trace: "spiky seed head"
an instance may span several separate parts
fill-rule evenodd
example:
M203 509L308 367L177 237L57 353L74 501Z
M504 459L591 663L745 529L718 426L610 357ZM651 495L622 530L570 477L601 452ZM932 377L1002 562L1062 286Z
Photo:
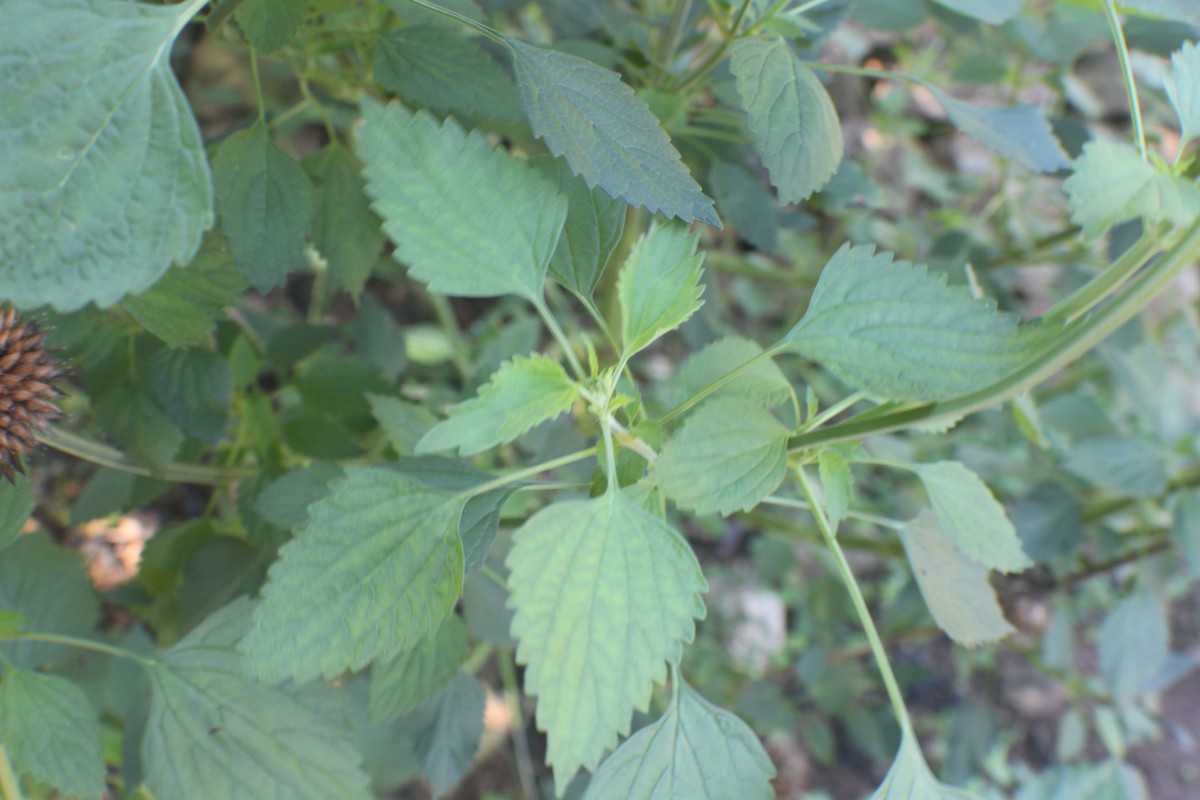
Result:
M45 430L50 420L61 413L54 401L60 395L53 384L60 374L59 367L44 343L44 334L33 321L23 321L14 308L0 306L0 475L13 483L15 471L23 472L21 457L35 446L35 432Z

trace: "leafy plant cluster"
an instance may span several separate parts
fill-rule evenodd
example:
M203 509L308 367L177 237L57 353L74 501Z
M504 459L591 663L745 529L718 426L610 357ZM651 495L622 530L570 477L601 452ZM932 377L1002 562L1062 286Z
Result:
M0 797L368 798L423 778L436 796L450 793L477 758L489 695L509 707L521 792L532 798L771 798L777 769L763 744L800 730L805 749L824 764L849 747L882 764L873 800L1147 796L1127 751L1167 725L1150 700L1189 669L1170 649L1169 607L1200 574L1194 307L1145 310L1188 274L1200 253L1194 140L1200 137L1200 14L1184 0L621 1L191 0L172 6L120 0L9 0L0 6L0 82L3 86L0 299L40 314L73 374L62 423L41 441L98 469L43 456L0 497ZM903 640L941 635L959 644L950 673L968 696L973 676L997 677L996 652L1012 653L1065 685L1073 701L1058 727L1055 764L1034 773L987 701L953 711L948 740L914 704L916 675ZM34 510L52 530L154 504L171 522L148 542L135 580L99 595L72 552L25 526ZM711 541L735 525L756 531L742 562L790 611L787 644L756 669L729 652L718 598L738 577ZM1084 56L1117 52L1110 69L1125 100L1108 118L1080 75ZM1022 266L1057 265L1042 313L1021 315ZM1073 645L1098 623L1098 672L1083 671ZM938 141L987 166L974 172L937 162ZM524 712L544 736L544 770L528 752ZM852 132L838 86L868 98ZM1021 601L1050 609L1048 628L1019 617ZM204 82L192 70L216 62L229 74ZM905 175L889 178L886 148L892 141Z

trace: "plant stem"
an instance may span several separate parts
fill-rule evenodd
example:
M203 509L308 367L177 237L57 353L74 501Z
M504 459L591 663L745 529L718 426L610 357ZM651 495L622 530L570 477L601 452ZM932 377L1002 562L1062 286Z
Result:
M683 27L686 22L692 7L692 0L675 0L672 14L665 31L658 41L655 55L657 62L665 67L673 58L682 34Z
M218 467L196 464L171 463L163 466L161 470L154 470L134 463L118 450L82 436L54 427L37 434L38 441L44 445L93 464L132 474L177 482L204 485L221 485L254 475L257 470L247 467Z
M1104 0L1104 8L1119 60L1139 154L1143 160L1147 160L1147 149L1144 128L1136 86L1130 60L1128 48L1117 11L1113 0Z
M522 794L528 800L536 800L539 796L536 789L535 773L525 731L526 726L520 703L521 693L516 674L513 651L509 650L498 659L506 700L512 720L512 740Z
M464 493L469 496L477 496L513 483L537 476L542 473L583 460L594 455L596 451L596 446L556 458L527 468L521 469L468 489Z
M444 335L450 340L452 347L451 361L464 384L469 380L471 372L471 364L466 354L471 346L462 332L450 302L445 296L431 291L426 293L435 316Z
M218 3L211 13L208 16L205 22L206 26L211 33L217 30L246 0L228 0L224 3ZM202 1L199 5L203 5Z
M775 353L774 349L769 349L723 375L658 418L657 423L665 424L685 413L711 394L730 382L743 373L760 363L773 357Z
M1116 260L1091 280L1043 314L1041 321L1046 324L1064 324L1072 322L1089 311L1131 278L1150 256L1158 244L1157 237L1144 232L1141 237Z
M251 68L253 86L255 93L258 110L258 119L260 124L265 124L266 120L265 109L265 102L259 73L258 58L255 48L252 45L249 49L249 57Z
M678 92L685 92L703 79L720 61L729 47L738 35L738 30L753 0L743 0L728 30L720 43L698 67L673 89Z
M906 528L908 524L903 521L858 511L849 510L845 513L847 518L854 519L895 530ZM810 503L792 498L769 496L760 501L765 504L788 508L804 510L812 513L813 508Z
M866 398L865 392L857 392L828 407L825 411L818 414L804 424L804 430L808 430L819 427L829 420Z
M890 664L883 644L852 570L837 540L835 532L816 499L815 492L803 466L797 466L793 470L802 491L810 504L812 513L835 559L842 579L848 591L857 614L867 636L873 656L879 669L896 718L904 736L915 737L904 699Z
M16 776L4 745L0 742L0 796L5 800L22 800L22 796Z
M543 301L539 299L533 303L538 313L542 318L547 327L560 346L577 379L582 381L587 379L587 373L578 359L570 342L563 331L557 320L549 310Z
M155 665L153 661L129 650L82 638L58 634L39 632L21 632L0 640L15 641L30 641L51 644L56 644L99 653L118 658L126 659L147 667Z

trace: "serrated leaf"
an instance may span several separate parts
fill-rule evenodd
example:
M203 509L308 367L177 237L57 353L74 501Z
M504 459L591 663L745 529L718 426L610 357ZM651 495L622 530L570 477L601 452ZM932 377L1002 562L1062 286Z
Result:
M935 778L916 743L906 731L902 735L901 744L894 761L882 783L872 795L870 800L982 800L976 794L944 784Z
M615 73L579 57L563 52L541 48L508 38L520 98L535 135L544 140L551 153L565 157L572 169L593 187L598 186L610 195L688 223L695 219L720 228L712 204L689 173L662 126L643 101Z
M714 342L692 355L671 379L671 400L677 404L699 393L728 374L761 355L764 350L757 343L739 336L728 336ZM735 378L724 383L707 396L713 399L724 397L738 397L748 399L769 408L782 404L792 396L791 385L776 363L770 359L765 360L741 372Z
M735 398L722 398L705 403L689 417L662 450L656 463L662 490L681 507L699 514L720 513L724 515L752 508L763 498L779 486L786 474L788 429L768 411Z
M98 622L99 608L95 592L85 573L83 562L79 555L54 544L47 535L37 533L17 538L16 543L0 552L0 609L21 615L26 630L82 637L90 636ZM61 645L29 641L0 642L0 654L17 666L33 669L49 665L70 651Z
M726 222L730 223L743 238L755 247L769 253L775 252L778 245L778 210L768 190L761 179L744 167L727 162L720 161L713 164L709 172L709 184L718 209Z
M634 244L620 274L618 292L622 315L623 356L627 359L664 334L676 328L689 318L702 304L699 298L704 288L700 283L704 254L696 252L699 233L689 234L684 226L676 224L661 225L656 222Z
M561 158L544 157L534 160L534 166L555 183L560 193L568 199L568 212L562 235L549 265L550 275L582 298L590 298L611 255L621 237L628 205L621 200L612 198L599 188L591 188L580 178L572 173L569 165Z
M521 120L520 102L515 85L496 61L474 41L440 25L413 25L387 34L376 41L373 62L374 79L384 88L411 106L429 109L442 115L449 113L461 117L515 123Z
M1135 497L1154 497L1162 494L1167 489L1168 473L1165 454L1151 442L1133 436L1103 435L1088 438L1073 445L1063 465L1069 471L1103 488L1122 496Z
M776 771L755 733L737 716L712 704L686 683L681 683L676 700L657 721L634 734L606 759L589 782L583 800L675 800L680 797L692 800L770 800L775 796L770 782Z
M360 295L365 282L380 259L385 238L381 229L381 221L371 210L357 161L345 148L330 144L303 162L315 185L315 211L312 228L312 243L326 261L333 288L349 292L356 297Z
M988 581L988 570L965 557L950 538L943 533L929 510L923 510L920 515L909 523L901 538L922 595L937 625L956 642L969 646L996 641L1014 630L1004 617L994 590Z
M1164 605L1150 590L1140 590L1120 601L1109 613L1100 627L1099 644L1100 672L1117 703L1126 704L1141 692L1146 690L1165 664L1170 653L1168 622Z
M260 121L251 127L231 135L221 143L212 162L220 225L239 269L253 287L264 291L281 284L289 273L304 263L303 249L305 237L310 233L315 207L312 182L301 165L281 150L272 140L265 124Z
M249 0L238 7L234 15L237 24L260 56L270 54L285 45L293 38L303 22L307 11L308 0Z
M896 260L888 253L875 253L874 248L844 245L830 260L821 275L803 319L781 340L782 347L816 360L847 383L884 399L922 401L949 399L989 385L1020 364L1024 345L1017 335L1016 317L996 311L993 301L976 299L966 286L947 286L944 277L930 275L924 266Z
M556 503L538 512L517 531L506 563L510 570L510 605L517 610L511 630L519 641L517 660L526 665L525 690L537 698L537 724L548 736L547 762L553 765L557 792L561 794L580 766L593 770L605 750L615 745L618 734L628 733L633 709L646 710L654 683L666 679L666 663L678 661L684 644L694 639L694 619L705 615L701 593L708 588L695 557L685 540L662 520L641 509L622 492L611 491L599 498Z
M417 443L416 452L421 453L457 449L464 455L474 454L514 439L538 424L569 410L579 395L579 387L556 361L539 354L506 361L474 398L448 408L449 418L437 424Z
M66 795L81 798L100 797L105 791L105 766L96 716L82 688L61 677L10 667L0 676L0 738L18 775L26 774Z
M289 472L269 484L256 498L254 508L264 519L286 530L293 530L304 525L308 519L308 507L328 494L330 482L344 473L339 465L323 462L315 462L306 467Z
M233 381L228 362L220 354L208 349L188 348L184 349L163 349L150 359L148 381L157 398L173 421L183 430L201 440L214 445L223 438L233 397Z
M373 722L389 721L411 710L440 691L459 671L468 648L469 639L466 627L458 615L451 615L435 634L387 661L378 661L372 666L369 693L369 715Z
M963 555L980 565L1006 573L1018 572L1034 565L1024 551L1015 529L1004 509L977 475L959 462L944 461L914 466L927 492L941 532L948 536Z
M1025 0L933 0L938 4L960 14L974 18L993 25L1001 25L1017 15Z
M1200 135L1200 46L1195 42L1187 42L1171 56L1171 70L1164 78L1164 89L1179 119L1182 140L1180 146L1184 146L1186 142Z
M254 628L242 645L261 678L275 683L290 678L301 684L319 676L331 679L348 670L358 670L377 658L387 658L434 633L450 613L462 587L463 552L456 525L463 501L453 492L433 489L391 469L381 468L347 468L345 476L332 483L329 494L309 507L309 523L280 550L280 559L271 567L261 606L255 611Z
M924 84L945 111L951 122L961 131L985 146L1033 171L1040 172L1053 172L1070 167L1070 160L1052 131L1043 111L1037 107L1022 103L1007 108L988 108L958 100L932 85Z
M819 477L824 496L825 511L831 525L835 527L845 518L849 508L849 503L853 490L853 476L846 460L836 453L829 450L823 450L818 455L818 467Z
M302 695L267 686L249 679L244 657L234 649L234 643L245 630L251 604L243 598L217 612L162 656L150 669L152 688L141 753L145 769L145 785L155 797L183 800L211 800L218 798L310 800L368 800L367 778L358 765L360 758L349 730L337 716L315 710L326 704L304 701Z
M811 69L798 60L785 40L777 36L769 39L741 38L732 44L730 65L736 79L737 90L758 150L783 203L799 203L827 183L836 171L844 153L840 121L828 93Z
M441 797L458 782L470 766L478 750L483 731L483 718L486 702L485 692L477 680L468 673L460 671L439 693L412 712L406 721L414 733L414 749L435 797Z
M366 164L367 192L384 222L384 230L397 245L396 257L409 266L410 275L427 283L435 292L466 296L518 295L540 301L547 269L566 218L567 202L545 179L501 150L492 150L480 132L466 133L451 117L441 124L427 112L412 113L396 102L385 107L369 101L364 104L365 123L361 130L360 155Z
M0 481L0 551L15 542L33 511L35 506L30 479L26 475L17 474L12 481Z
M1093 238L1117 223L1141 217L1150 222L1166 221L1179 225L1190 224L1200 213L1200 189L1186 179L1158 172L1153 165L1141 159L1136 150L1129 145L1101 140L1094 140L1084 145L1083 152L1074 162L1074 174L1064 183L1072 208L1072 221L1083 226L1086 236Z
M245 288L245 281L234 263L223 236L216 232L210 232L192 262L187 267L175 266L147 291L125 298L121 305L148 331L173 347L181 347L202 342L208 337L225 307L233 305Z
M6 99L0 145L6 163L0 177L0 281L7 299L24 308L49 304L60 310L75 310L91 302L107 308L126 294L145 291L175 262L187 263L197 250L202 233L212 225L212 182L195 119L167 61L172 42L206 0L163 6L119 0L7 0L0 37L0 91Z

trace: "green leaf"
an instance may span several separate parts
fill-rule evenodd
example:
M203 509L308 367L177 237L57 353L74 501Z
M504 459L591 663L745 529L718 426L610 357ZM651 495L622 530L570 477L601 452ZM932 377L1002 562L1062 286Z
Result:
M409 711L441 690L459 671L468 649L469 639L466 627L458 615L451 615L435 634L389 660L376 662L372 667L369 694L369 713L373 722L389 721Z
M365 282L380 259L385 238L381 229L381 221L371 210L357 161L348 151L338 145L329 145L308 158L303 163L315 185L315 214L312 227L312 243L326 261L333 289L346 291L358 298Z
M670 399L677 404L697 394L736 369L761 355L764 350L757 343L739 336L728 336L712 343L690 357L670 380ZM768 408L783 404L793 395L790 383L773 360L765 359L752 367L747 369L712 392L709 398L736 397L748 399Z
M726 515L751 508L779 486L786 474L787 442L790 431L768 411L737 398L722 398L705 403L690 416L662 450L656 463L661 487L680 507L702 514L717 512Z
M260 56L270 54L285 45L293 38L303 22L307 11L308 0L249 0L239 6L234 16L239 27Z
M412 712L406 721L414 733L414 749L435 797L441 797L455 785L471 765L478 750L483 731L483 719L486 702L485 692L477 680L468 673L460 671L437 695Z
M1120 601L1106 617L1100 628L1099 643L1100 672L1117 703L1127 704L1138 694L1148 689L1165 665L1170 654L1168 621L1164 604L1150 590L1140 590Z
M699 298L704 288L700 282L704 254L696 252L699 233L689 234L685 226L674 224L660 225L656 222L634 244L620 273L618 292L622 315L623 356L627 359L688 319L702 304Z
M1182 554L1188 575L1193 581L1200 580L1200 492L1193 490L1187 490L1177 494L1177 502L1174 510L1175 518L1170 533L1171 538Z
M362 128L360 154L366 164L367 192L384 222L384 230L397 245L395 256L409 267L410 274L438 293L467 296L520 295L532 300L540 300L547 269L566 218L567 201L541 176L503 151L493 150L478 130L467 134L451 117L441 124L427 112L412 113L394 102L386 107L369 101L364 104L365 123Z
M1025 0L933 0L938 4L960 14L974 18L993 25L1001 25L1013 18L1020 10Z
M506 563L510 570L511 605L517 610L511 630L520 642L516 659L526 665L525 690L537 698L537 726L548 735L547 761L553 765L557 792L561 794L580 766L593 770L606 749L615 746L618 735L629 732L632 710L646 710L654 683L665 680L667 661L675 663L694 636L694 619L705 615L701 593L708 588L695 557L684 539L661 519L639 508L623 492L611 491L599 498L556 503L538 512L517 531Z
M345 476L332 483L329 494L309 507L309 523L280 550L280 559L272 566L261 606L256 610L253 630L242 645L262 679L275 682L290 678L301 684L319 676L331 679L345 671L360 669L377 658L387 658L434 633L450 613L462 587L463 552L456 525L463 501L452 492L431 489L396 471L383 468L347 468Z
M30 480L26 475L18 474L12 482L0 481L0 551L16 542L25 524L31 516L35 506Z
M224 437L233 396L233 381L228 362L219 354L209 349L189 348L185 349L164 349L151 358L148 381L156 396L174 422L186 432L214 446Z
M448 408L449 418L437 424L417 444L416 450L419 454L458 448L463 455L474 454L514 439L538 424L569 410L579 395L579 387L557 362L539 354L526 357L519 357L504 363L481 389L475 398Z
M1085 145L1082 153L1074 162L1074 173L1064 184L1072 209L1072 221L1083 226L1087 237L1093 238L1117 223L1140 217L1150 222L1167 221L1177 225L1190 224L1200 213L1200 189L1185 179L1161 173L1151 164L1141 159L1135 149L1129 145L1102 140L1093 140Z
M315 209L312 181L301 165L281 150L272 140L265 124L260 121L251 127L231 135L221 143L213 160L213 167L220 223L239 269L254 288L264 290L280 285L291 271L304 264L304 240L310 231Z
M712 704L686 683L681 683L677 696L668 709L657 721L639 731L623 743L598 769L588 785L583 800L674 800L681 797L690 800L770 800L775 796L770 782L776 771L755 733L737 716Z
M368 296L360 298L358 310L352 326L356 347L359 356L376 368L389 384L394 384L407 365L403 330L394 318L391 311L372 298Z
M205 237L198 254L187 267L174 267L147 291L125 298L122 305L145 329L172 347L182 347L203 342L213 330L225 307L233 305L245 289L245 281L234 263L223 236L214 231Z
M0 738L18 775L25 774L65 795L80 798L100 797L105 791L105 766L96 716L82 688L63 678L8 666L0 680Z
M1103 488L1122 496L1133 497L1153 497L1163 494L1167 488L1168 474L1165 454L1152 443L1138 437L1117 435L1103 435L1088 438L1073 445L1063 465L1067 470Z
M413 454L419 441L437 422L432 413L422 405L391 396L368 394L367 398L371 406L373 415L397 453L403 456Z
M75 310L91 302L106 308L126 294L145 291L175 262L189 262L213 220L211 178L196 121L167 61L173 40L206 0L163 6L120 0L7 0L0 35L0 52L5 53L0 85L5 102L0 148L6 164L0 175L0 281L6 298L23 308L49 304L60 310Z
M711 200L704 196L650 108L612 71L565 52L544 49L511 39L505 39L513 56L514 71L522 103L535 135L544 140L552 154L565 157L572 169L593 187L598 186L611 196L687 222L698 220L720 228Z
M325 497L329 492L329 484L344 473L339 465L323 462L315 462L306 467L291 471L269 484L256 498L254 508L264 519L286 530L293 530L304 525L309 520L308 509L311 504Z
M893 763L883 781L869 800L982 800L976 794L947 785L937 780L925 760L917 744L906 731L902 736L900 747Z
M78 553L67 550L53 543L47 535L37 533L19 537L16 543L0 552L0 609L21 615L24 619L23 630L83 637L91 635L99 619L99 608L95 592L85 573L83 563ZM20 667L34 669L54 663L71 651L60 645L28 641L0 643L0 654Z
M951 122L960 130L983 145L1029 169L1038 172L1052 172L1069 168L1070 161L1051 129L1043 111L1037 107L1022 103L1006 108L989 108L960 101L932 85L924 84L942 106Z
M836 171L843 156L843 143L840 122L828 93L812 71L796 58L790 47L781 37L739 39L732 44L730 65L736 79L737 90L758 150L778 191L781 203L799 203L827 183Z
M760 250L771 253L776 251L778 244L778 210L768 190L761 179L744 167L727 162L720 161L713 164L709 172L709 182L718 209L726 222L730 223L744 239Z
M233 645L245 630L251 604L243 598L218 611L162 656L150 669L152 688L141 753L146 772L145 784L154 797L187 800L252 797L288 798L292 800L368 800L367 778L358 766L359 754L340 714L321 713L328 701L319 704L301 694L265 686L246 677L247 663Z
M173 459L186 437L182 431L148 392L133 385L121 385L112 388L94 399L93 412L102 429L133 459L156 468L161 468Z
M1182 139L1180 146L1184 146L1187 141L1200 136L1200 46L1195 42L1187 42L1171 56L1171 70L1164 78L1164 89L1179 119Z
M940 530L936 520L927 509L917 516L902 533L902 541L922 595L937 625L956 642L969 646L995 641L1014 631L1004 617L994 590L988 581L988 570L963 556L952 540Z
M831 525L836 527L846 516L853 491L853 476L845 459L830 450L823 450L818 455L818 467L820 483L824 493L825 511Z
M609 197L602 189L589 187L583 180L573 174L569 165L564 159L544 157L534 160L534 166L556 184L560 193L568 199L568 212L562 235L549 265L550 275L582 298L590 298L611 255L621 237L628 206L623 201Z
M1006 573L1018 572L1034 565L1023 549L1015 529L1004 509L977 475L959 462L945 461L914 466L927 492L940 530L952 540L963 555L980 565Z
M373 62L374 79L384 88L411 106L428 109L439 114L515 123L521 121L520 104L515 85L500 66L478 43L442 26L430 25L413 25L387 34L376 41Z
M893 260L889 253L876 254L873 247L842 246L829 261L821 275L804 318L782 339L781 346L817 361L850 385L885 399L923 401L948 399L989 385L1020 364L1023 344L1017 337L1016 318L1010 314L996 312L993 301L975 299L967 287L947 286L944 277L929 275L924 266Z

